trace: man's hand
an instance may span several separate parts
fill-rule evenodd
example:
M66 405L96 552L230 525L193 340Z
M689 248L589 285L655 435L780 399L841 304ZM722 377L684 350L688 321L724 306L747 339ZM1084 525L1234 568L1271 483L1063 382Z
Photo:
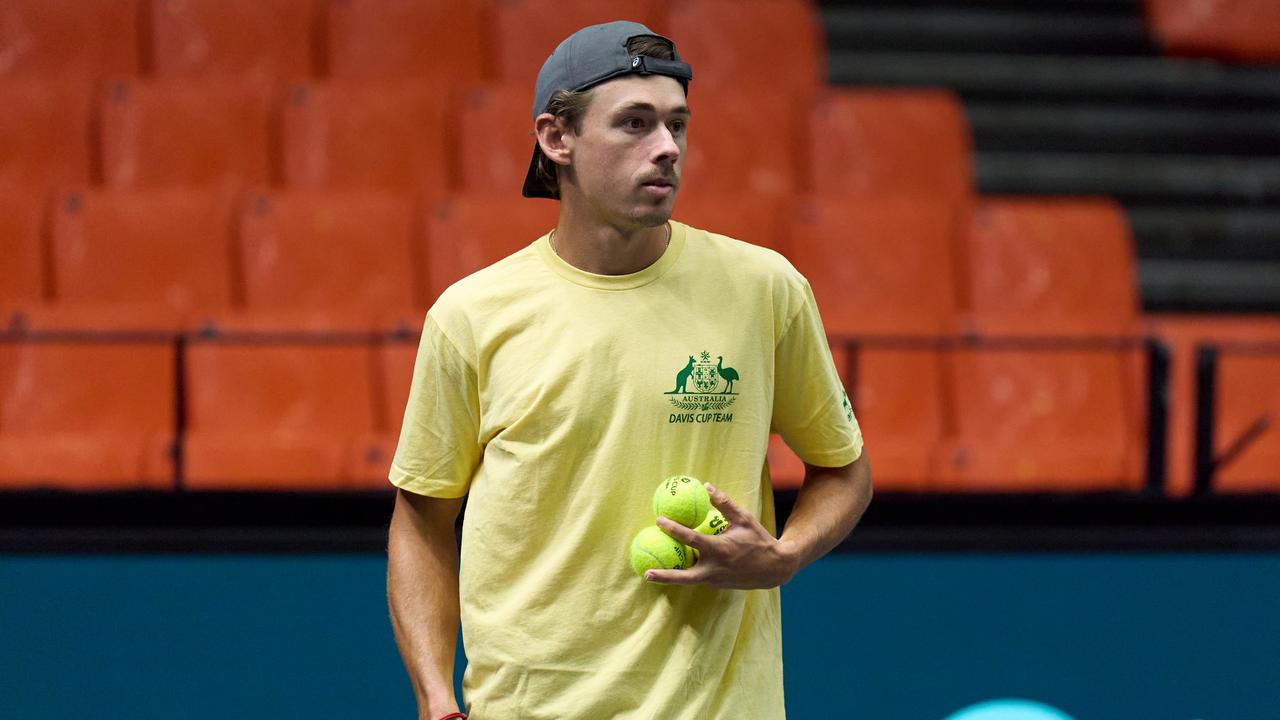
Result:
M743 510L724 493L707 484L713 505L721 511L729 523L729 528L718 536L704 535L661 516L657 520L658 526L674 539L699 551L700 559L693 568L686 570L650 570L644 577L653 582L680 585L704 584L721 589L764 589L777 587L788 582L798 569L793 554L749 513Z

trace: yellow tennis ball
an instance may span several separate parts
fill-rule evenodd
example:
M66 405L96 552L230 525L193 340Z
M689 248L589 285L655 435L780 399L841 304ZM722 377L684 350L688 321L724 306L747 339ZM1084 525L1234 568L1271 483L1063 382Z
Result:
M653 508L655 516L662 516L689 528L694 528L703 522L711 505L709 494L701 481L689 475L675 475L667 478L659 485L654 495Z
M707 535L719 535L728 529L729 525L728 521L719 510L713 507L708 512L705 519L701 524L694 528L697 532Z
M638 576L643 577L646 571L656 569L688 569L694 562L691 549L669 536L657 526L649 526L640 531L632 541L629 554L631 566Z

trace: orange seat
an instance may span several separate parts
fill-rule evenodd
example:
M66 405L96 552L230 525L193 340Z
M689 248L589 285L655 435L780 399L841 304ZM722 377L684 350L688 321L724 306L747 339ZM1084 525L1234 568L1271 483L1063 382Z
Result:
M422 306L416 282L421 261L416 243L414 205L407 196L379 193L298 192L250 194L239 219L239 276L243 278L245 303L248 313L273 312L331 313L337 317L362 318L365 327L376 327L378 317L394 315Z
M748 91L705 91L701 87L689 100L693 112L688 131L688 146L681 184L694 192L745 193L760 195L789 195L798 189L800 172L797 161L801 153L799 114L792 109L798 104L792 94L780 89ZM762 121L767 116L768 134L761 133Z
M412 380L418 345L416 340L411 342L389 342L378 348L378 369L377 380L379 429L365 440L357 472L353 480L357 487L376 490L390 488L388 480L389 468L396 449Z
M461 195L449 198L429 210L427 222L427 257L429 301L433 302L449 285L466 276L496 262L530 244L556 226L558 209L557 204L544 201L523 199L513 194L495 196Z
M187 347L188 427L184 454L186 487L197 490L250 490L254 489L335 490L348 488L362 447L360 440L373 432L373 354L369 346L320 343L301 345L275 345L262 343L228 344L197 342Z
M1195 439L1197 411L1197 349L1199 345L1227 342L1280 342L1280 317L1247 315L1172 315L1158 314L1145 317L1147 331L1157 337L1170 350L1166 467L1167 473L1166 494L1173 497L1189 496L1194 489L1195 471Z
M44 270L42 230L45 205L42 197L30 195L11 189L0 192L0 311L10 304L39 302L46 294L46 282ZM7 318L0 317L0 330L7 322Z
M534 144L531 88L508 84L474 88L464 93L460 104L462 117L459 127L459 174L462 190L471 193L490 193L499 195L519 192L529 167Z
M262 88L238 81L205 81L145 82L121 79L107 83L102 109L102 149L104 181L114 187L205 186L235 187L244 184L265 184L271 179L268 144L269 128L269 96Z
M1227 349L1219 356L1216 381L1215 456L1222 459L1214 474L1213 487L1216 492L1280 492L1280 342L1272 341L1266 354ZM1222 456L1248 433L1259 429L1259 433L1233 457L1226 458Z
M955 440L946 444L934 488L950 491L1021 492L1028 491L1135 491L1141 488L1145 445L1136 434L1124 382L1128 371L1125 354L1111 351L1034 351L982 348L952 351L948 356L949 384L955 399Z
M1234 61L1268 63L1280 62L1280 5L1272 0L1216 0L1209 2L1198 0L1145 0L1145 12L1148 24L1166 52L1179 55L1216 57Z
M390 85L352 84L301 84L290 87L283 115L284 182L298 188L357 188L408 191L421 190L429 196L439 197L449 184L445 113L449 105L441 99L442 88L419 82Z
M92 95L90 84L83 82L59 82L51 78L1 80L0 83L0 140L0 185L16 185L28 192L40 191L59 183L83 184L90 182L90 114Z
M1106 199L1035 199L983 198L975 209L968 235L968 279L967 288L973 329L986 334L1047 335L1121 335L1135 333L1139 324L1139 306L1133 242L1126 217L1116 202Z
M790 197L747 195L739 193L711 193L694 191L692 196L685 198L686 189L682 187L676 203L675 219L694 227L772 249L786 254L786 229L784 224L790 209Z
M232 301L229 239L231 203L226 195L178 190L118 192L74 190L60 194L52 210L53 304L46 306L27 306L22 309L23 324L34 329L171 330L190 324L202 323L210 315L227 310Z
M596 0L557 0L553 12L540 0L504 0L496 4L496 13L493 21L494 45L498 78L528 89L530 112L532 108L532 91L537 74L546 60L563 40L582 27L624 19L641 23L654 32L670 37L665 32L667 3L662 0L635 0L624 5ZM678 38L672 38L682 52Z
M233 76L268 85L280 77L303 77L311 74L312 56L311 37L314 9L312 0L152 0L149 8L154 74L161 77Z
M166 343L142 343L0 342L0 486L9 489L53 488L83 490L133 489L172 489L173 476L174 380L175 364L173 348Z
M947 90L881 90L832 88L819 95L811 110L808 131L809 187L812 191L841 196L864 196L888 193L912 193L966 200L973 195L971 132L959 98Z
M352 80L420 79L431 78L474 83L491 75L488 0L451 0L447 2L425 2L421 0L319 0L325 14L328 74L334 78Z
M777 434L770 434L767 450L767 459L772 487L776 490L797 490L803 486L805 471L804 464Z
M806 2L779 2L775 0L684 0L671 4L669 16L670 36L694 71L694 88L727 88L739 86L746 80L758 84L792 88L806 103L826 81L826 58L825 37L815 4Z
M76 0L72 3L47 0L5 0L0 6L0 74L23 74L62 79L73 78L91 79L105 73L132 74L138 72L138 0Z

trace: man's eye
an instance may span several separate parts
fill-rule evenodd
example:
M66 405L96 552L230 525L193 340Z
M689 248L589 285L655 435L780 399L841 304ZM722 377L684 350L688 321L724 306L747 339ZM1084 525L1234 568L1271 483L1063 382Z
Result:
M630 129L643 129L645 122L639 118L630 118L625 120L624 121L624 126Z
M684 131L686 127L685 121L677 120L671 123L670 127L672 132L679 133Z

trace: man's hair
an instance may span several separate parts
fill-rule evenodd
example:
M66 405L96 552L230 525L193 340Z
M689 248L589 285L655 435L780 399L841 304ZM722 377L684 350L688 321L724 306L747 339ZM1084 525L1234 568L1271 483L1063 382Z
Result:
M580 91L558 90L554 92L543 112L548 113L564 120L570 129L576 133L581 130L581 121L586 112L592 98L593 87ZM631 38L626 45L630 56L643 56L666 60L675 60L674 48L670 42L660 37L643 35ZM542 153L538 153L537 162L535 171L536 177L555 198L559 200L558 172L559 166Z

